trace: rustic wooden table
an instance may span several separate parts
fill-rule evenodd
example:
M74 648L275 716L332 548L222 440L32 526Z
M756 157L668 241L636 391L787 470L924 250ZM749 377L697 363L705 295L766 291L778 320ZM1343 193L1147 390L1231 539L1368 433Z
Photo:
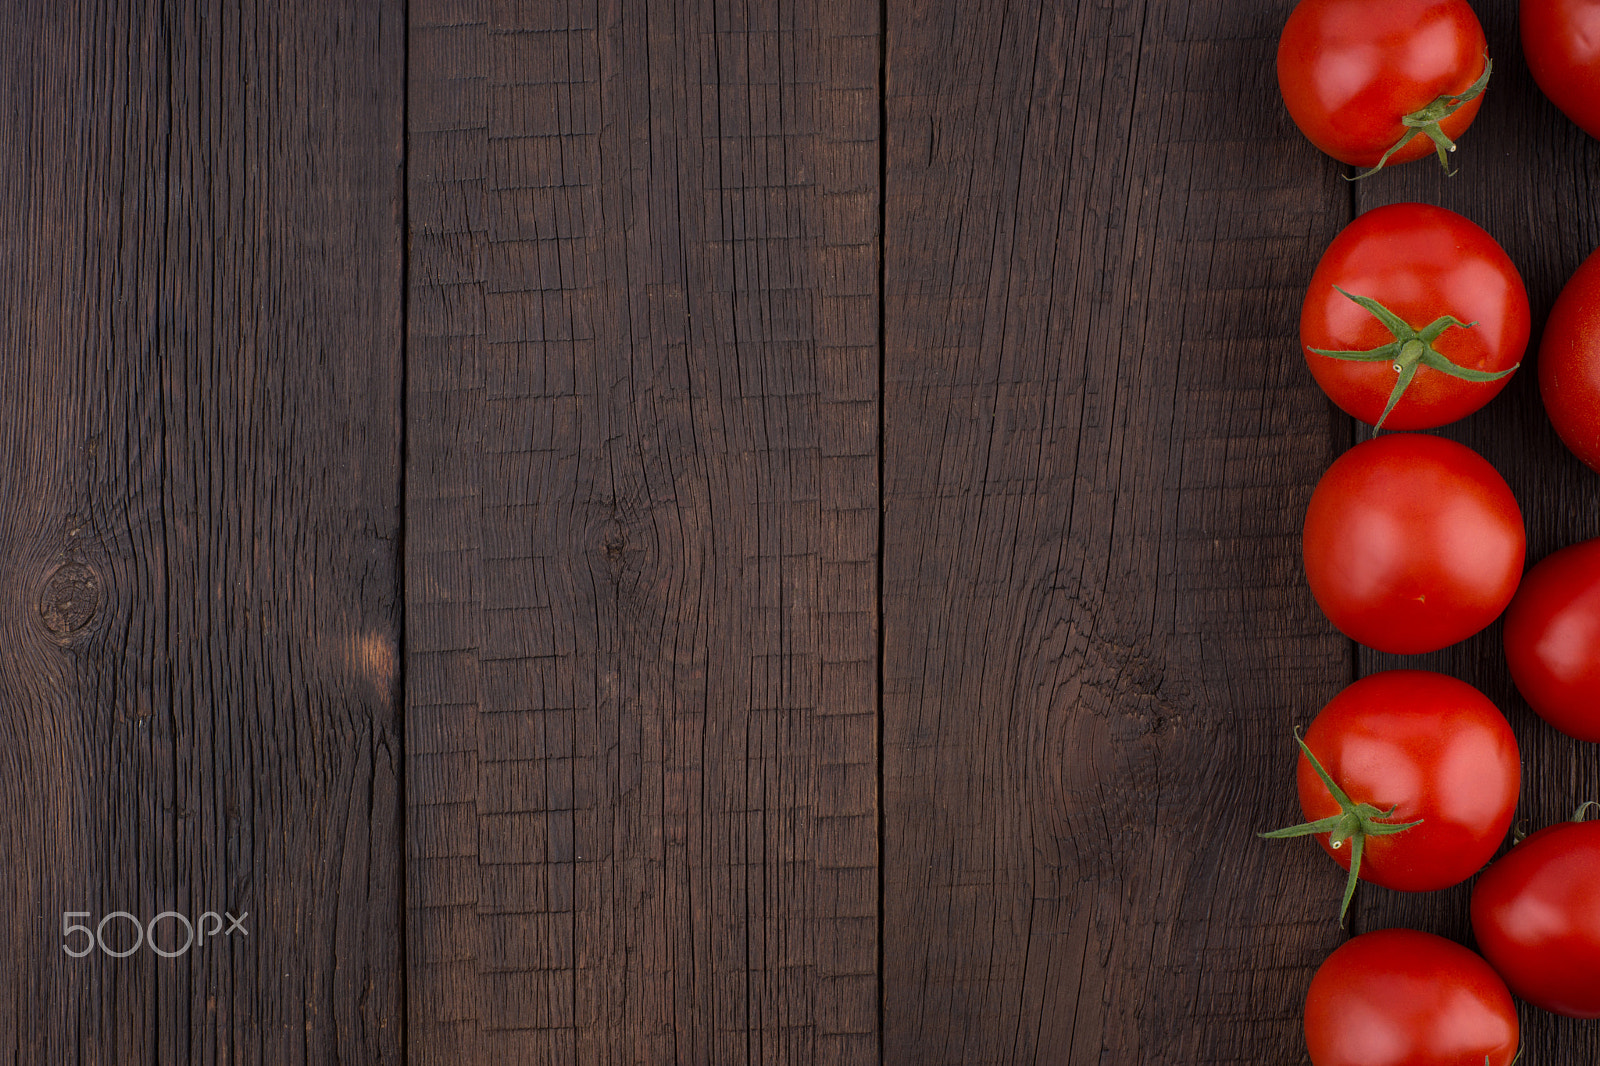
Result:
M1514 0L1479 0L1497 71L1452 179L1424 160L1355 186L1295 132L1278 100L1272 57L1290 0L1065 0L1035 4L910 0L142 0L16 0L0 46L0 733L0 1056L19 1063L1300 1063L1300 1004L1313 969L1338 942L1339 873L1309 841L1261 843L1253 833L1295 819L1292 732L1354 675L1401 661L1360 651L1323 621L1302 580L1298 525L1313 483L1359 431L1315 389L1296 346L1299 296L1324 245L1360 210L1405 198L1451 206L1489 228L1523 269L1538 318L1600 235L1600 147L1542 100L1521 61ZM1600 531L1600 481L1560 447L1527 370L1487 410L1444 432L1481 450L1507 477L1527 513L1531 559ZM1406 659L1477 683L1508 713L1525 752L1521 819L1539 826L1600 794L1600 759L1539 723L1509 684L1495 628L1444 653ZM1352 927L1414 926L1468 941L1467 888L1417 897L1363 887ZM1524 1010L1530 1063L1600 1061L1600 1030Z

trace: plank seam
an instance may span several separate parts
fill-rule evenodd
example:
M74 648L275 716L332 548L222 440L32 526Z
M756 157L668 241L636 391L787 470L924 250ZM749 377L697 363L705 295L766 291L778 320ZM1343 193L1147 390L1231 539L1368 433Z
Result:
M878 150L877 319L878 366L877 427L877 481L878 515L875 594L877 631L876 724L877 889L876 1006L877 1062L884 1066L886 1053L886 826L885 803L886 763L885 742L886 640L885 607L886 487L887 279L888 71L888 0L878 0Z
M398 648L394 697L398 712L395 721L396 751L397 835L401 850L398 866L399 929L398 934L398 1002L397 1039L400 1063L410 1062L410 937L412 933L409 846L411 839L409 749L408 606L411 602L408 585L406 544L409 512L410 363L411 283L411 169L411 44L412 16L410 0L400 0L401 37L400 144L399 206L401 237L400 274L400 322L398 470L398 508L394 554L399 600L396 621Z

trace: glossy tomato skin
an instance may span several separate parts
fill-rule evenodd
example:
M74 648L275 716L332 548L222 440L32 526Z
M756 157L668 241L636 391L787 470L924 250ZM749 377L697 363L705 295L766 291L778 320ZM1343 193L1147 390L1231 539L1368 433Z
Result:
M1516 687L1530 706L1546 721L1569 736L1586 741L1600 741L1600 538L1563 548L1539 562L1526 573L1505 615L1504 639L1507 662Z
M1562 289L1546 322L1538 356L1538 374L1541 396L1550 421L1567 447L1590 468L1600 470L1600 250L1590 255Z
M1469 1063L1508 1066L1516 1057L1520 1036L1515 1004L1503 981L1484 960L1465 947L1435 935L1408 929L1386 929L1355 936L1331 953L1313 977L1305 1005L1305 1037L1313 1066L1458 1066Z
M1322 389L1343 411L1369 424L1377 424L1398 376L1391 362L1356 362L1317 354L1310 350L1369 351L1395 339L1375 316L1337 290L1373 298L1418 330L1445 314L1473 326L1446 328L1432 347L1452 362L1472 370L1499 372L1519 365L1531 334L1527 290L1513 261L1486 231L1458 213L1423 203L1400 203L1377 208L1360 215L1333 240L1316 268L1302 306L1300 337L1310 370ZM1423 365L1383 424L1390 430L1433 428L1452 422L1480 408L1506 386L1511 376L1488 382L1469 382Z
M1592 136L1600 138L1600 0L1521 0L1519 20L1523 49L1531 73L1544 94L1576 124Z
M1516 739L1501 711L1471 685L1446 675L1421 670L1393 670L1366 676L1346 688L1324 707L1307 731L1303 741L1353 802L1395 811L1390 822L1423 822L1398 834L1367 837L1360 872L1362 879L1384 887L1406 891L1429 891L1456 885L1483 868L1503 842L1511 824L1520 787L1520 759ZM1302 753L1296 773L1300 803L1308 822L1338 814L1341 808ZM1351 847L1332 848L1327 833L1317 837L1324 849L1347 870Z
M1600 822L1566 822L1533 833L1487 869L1475 884L1470 907L1476 944L1518 997L1553 1013L1581 1019L1600 1018Z
M1487 46L1482 26L1465 0L1300 0L1284 26L1277 55L1278 80L1285 104L1296 125L1322 152L1353 166L1371 167L1408 132L1400 120L1443 96L1467 90L1485 70ZM1453 142L1471 124L1484 97L1480 94L1439 124ZM1429 137L1418 135L1388 159L1390 165L1417 159L1436 151Z
M1504 610L1516 588L1524 562L1525 534L1521 512L1506 483L1487 461L1459 442L1422 434L1398 433L1381 436L1353 447L1332 464L1313 492L1304 524L1303 553L1308 583L1319 606L1338 629L1359 642L1381 651L1408 654L1437 650L1480 631Z

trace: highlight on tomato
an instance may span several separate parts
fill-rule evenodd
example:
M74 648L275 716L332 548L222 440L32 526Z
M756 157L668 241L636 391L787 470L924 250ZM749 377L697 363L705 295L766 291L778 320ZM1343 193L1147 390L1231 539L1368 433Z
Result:
M1402 655L1434 651L1469 637L1489 625L1509 604L1522 573L1526 541L1522 514L1505 480L1478 453L1454 441L1424 434L1394 433L1360 443L1335 460L1313 491L1304 521L1303 556L1308 583L1319 607L1342 633L1374 649Z
M1422 670L1392 670L1366 676L1342 690L1317 715L1301 740L1296 782L1305 823L1261 835L1268 838L1315 836L1323 849L1348 871L1340 915L1342 925L1358 880L1397 890L1413 892L1450 888L1476 873L1495 855L1511 824L1521 782L1519 749L1514 735L1501 711L1472 685L1446 675Z
M1519 16L1520 32L1524 55L1535 81L1547 97L1573 122L1592 136L1600 138L1600 4L1593 0L1521 0Z
M1590 468L1600 470L1600 251L1595 251L1581 265L1559 293L1545 324L1538 356L1538 375L1541 396L1548 418L1567 447Z
M1304 1033L1313 1066L1456 1066L1485 1063L1489 1066L1510 1066L1518 1056L1520 1032L1515 1004L1505 983L1483 959L1460 944L1432 934L1408 929L1383 929L1353 937L1330 954L1313 977L1305 1002Z
M1526 838L1482 874L1473 887L1470 908L1472 926L1478 947L1518 997L1551 1013L1582 1019L1600 1018L1600 822L1585 820L1584 815L1595 804L1586 804L1571 821L1544 828Z
M1503 389L1526 351L1531 327L1529 303L1523 279L1509 256L1486 231L1458 213L1427 204L1400 203L1369 210L1347 225L1329 245L1312 276L1302 307L1299 338L1310 369L1320 387L1340 409L1368 424L1402 430L1433 428L1452 422L1479 409Z
M1567 735L1583 741L1600 741L1600 541L1599 537L1563 548L1535 564L1524 576L1505 615L1503 635L1507 664L1516 687L1531 708L1545 721Z
M1293 121L1317 148L1342 162L1365 169L1362 178L1389 164L1415 160L1433 151L1449 173L1447 154L1475 117L1492 70L1482 25L1465 0L1300 0L1289 17L1281 34L1277 56L1277 73L1282 96Z

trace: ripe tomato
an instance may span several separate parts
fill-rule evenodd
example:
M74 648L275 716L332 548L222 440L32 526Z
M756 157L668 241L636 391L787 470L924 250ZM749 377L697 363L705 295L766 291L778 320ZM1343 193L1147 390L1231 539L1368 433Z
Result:
M1318 604L1339 631L1377 650L1405 654L1437 650L1480 631L1504 610L1516 588L1524 562L1525 534L1521 513L1507 485L1490 464L1464 445L1435 436L1393 433L1356 445L1334 462L1314 490L1305 518L1303 552L1308 583Z
M1600 0L1522 0L1520 11L1521 40L1529 68L1541 90L1569 118L1592 136L1600 137Z
M1305 1004L1305 1037L1313 1066L1459 1066L1470 1063L1509 1066L1517 1055L1520 1033L1515 1005L1505 983L1484 960L1465 947L1435 935L1408 929L1385 929L1356 936L1331 953L1313 977Z
M1469 909L1477 945L1519 998L1554 1013L1575 1018L1600 1018L1600 822L1573 821L1551 826L1529 836L1483 873L1474 886Z
M1436 150L1441 161L1478 112L1489 71L1485 34L1467 0L1301 0L1289 17L1281 35L1277 57L1277 73L1283 99L1294 122L1318 148L1344 163L1369 168L1412 160Z
M1517 688L1535 712L1562 732L1581 740L1600 741L1600 539L1593 539L1559 550L1532 567L1524 577L1505 615L1504 639L1507 662Z
M1531 330L1527 291L1513 262L1487 232L1456 212L1425 204L1403 203L1376 208L1358 217L1333 240L1317 266L1302 307L1300 335L1311 372L1324 391L1344 411L1365 422L1395 429L1420 429L1445 425L1477 410L1502 389L1524 353Z
M1561 439L1575 455L1590 467L1600 471L1600 250L1590 255L1562 289L1546 322L1538 356L1538 373L1541 395L1547 414Z
M1297 770L1297 789L1308 828L1340 825L1316 835L1321 846L1343 867L1375 885L1406 891L1439 890L1462 882L1483 867L1499 847L1510 827L1520 786L1519 749L1507 721L1491 701L1467 683L1432 671L1396 670L1372 674L1349 685L1324 707L1307 731ZM1313 764L1312 756L1339 791L1336 795ZM1393 826L1415 823L1397 833Z

